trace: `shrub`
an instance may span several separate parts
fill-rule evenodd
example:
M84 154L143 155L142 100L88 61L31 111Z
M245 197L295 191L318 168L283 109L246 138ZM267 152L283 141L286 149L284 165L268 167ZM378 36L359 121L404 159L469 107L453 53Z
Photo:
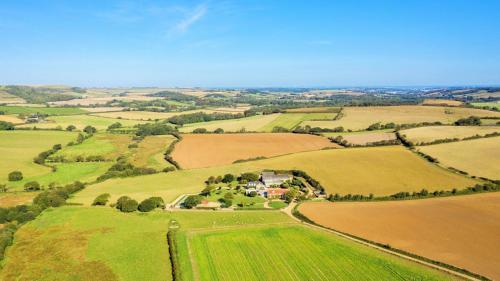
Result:
M192 133L195 134L204 134L208 132L207 129L203 128L197 128L193 130Z
M94 206L104 206L108 203L110 196L110 194L109 193L105 193L96 197L92 204Z
M73 131L77 128L73 125L70 125L66 127L66 131Z
M220 134L224 133L224 130L221 128L216 128L218 129L214 130L215 135L216 134Z
M138 206L138 210L142 212L149 212L155 209L156 208L156 204L155 201L150 198L143 200Z
M117 122L115 123L114 123L109 126L108 126L107 130L109 131L110 130L117 129L122 127L122 124L118 122Z
M121 196L117 201L115 207L120 210L122 209L125 202L129 200L131 200L131 198L127 196Z
M96 133L97 131L98 130L94 127L91 126L87 126L82 130L86 133L90 135Z
M65 198L56 192L48 191L46 191L39 194L33 199L33 203L39 206L43 209L50 207L57 207L61 206L65 204Z
M122 205L121 211L124 212L133 212L137 210L138 206L138 202L135 200L132 199L125 201Z
M41 189L40 185L39 183L35 181L30 181L32 182L29 182L24 185L24 189L27 191L37 191Z
M230 183L234 181L235 180L235 176L231 174L225 174L223 178L222 177L222 182L225 183Z
M242 173L240 177L240 181L246 181L248 182L253 181L257 181L259 179L259 175L254 173Z
M175 171L175 168L173 167L167 167L163 169L162 172L168 173L169 172Z
M9 172L8 179L10 181L19 181L23 179L23 176L22 172L18 171L14 171L10 173Z

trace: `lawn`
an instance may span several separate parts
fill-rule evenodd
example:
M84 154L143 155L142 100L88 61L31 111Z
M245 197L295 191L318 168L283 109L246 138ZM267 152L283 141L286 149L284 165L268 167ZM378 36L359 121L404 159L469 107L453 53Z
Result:
M140 167L148 167L160 170L166 167L173 166L164 159L164 154L167 149L172 142L176 140L176 138L170 135L165 135L163 136L147 136L138 144L138 148L132 150L130 159L133 164Z
M161 196L169 203L182 194L200 192L205 186L204 182L208 177L222 175L227 173L240 174L244 172L258 172L264 169L301 169L320 182L326 189L327 193L354 194L361 194L388 195L403 191L413 192L425 188L429 190L443 189L462 188L475 185L476 181L448 171L428 162L415 154L400 146L387 146L381 147L321 150L317 151L298 153L266 159L216 167L177 171L173 172L119 179L113 179L90 186L76 195L72 202L90 204L98 194L106 192L110 193L114 201L121 195L128 195L139 201L151 196Z
M500 192L420 200L409 200L390 202L323 202L305 203L300 206L299 211L310 219L319 224L367 239L392 246L425 257L440 261L484 275L494 280L498 280L500 276L498 241L500 234ZM469 243L472 238L475 243Z
M206 200L211 201L217 201L225 196L226 193L232 193L233 197L232 202L233 202L233 206L238 206L236 205L242 204L246 206L249 205L254 205L263 206L263 204L258 203L262 203L266 200L263 197L259 196L251 197L247 196L239 191L233 190L225 190L223 189L221 190L212 191L212 192L210 196L205 197Z
M279 200L272 200L274 201L270 201L269 204L270 207L276 209L280 209L284 208L288 206L288 204L283 201Z
M419 150L438 159L443 166L455 168L466 172L473 176L477 176L500 180L500 137L490 137L492 138L487 138L441 144L417 147Z
M40 175L51 172L49 168L33 163L33 158L37 156L40 152L50 149L56 144L65 144L76 139L77 134L69 132L47 131L0 131L0 183L7 183L8 173L17 170L21 171L25 177L31 177Z
M201 280L332 280L332 278L340 280L390 280L395 279L410 280L447 280L452 278L446 275L374 250L345 240L328 233L297 225L295 226L284 226L240 228L216 231L204 231L188 232L180 242L185 242L181 247L181 263L186 265L190 261L194 262L191 274L187 274L185 281L194 279Z
M445 139L447 138L452 139L456 138L461 139L477 135L482 135L490 134L496 132L500 132L500 127L488 126L432 126L428 127L424 127L414 128L406 130L400 131L400 134L405 136L409 140L415 144L422 143L431 142L438 139Z
M55 157L60 156L64 156L68 160L75 160L76 157L80 156L84 157L91 156L102 156L109 160L114 160L127 151L132 138L131 135L118 134L98 133L83 142L84 143L66 147L54 154Z
M55 128L59 126L64 129L70 125L74 125L77 129L81 130L85 127L89 125L94 127L100 130L105 130L110 125L117 122L121 123L125 127L131 127L137 124L142 123L147 123L147 121L143 121L129 120L114 118L109 118L87 115L70 115L68 116L54 116L47 118L46 122L42 123L29 124L21 125L21 127L34 128L32 127L41 128Z
M204 128L209 131L213 131L218 128L222 128L225 132L238 132L242 130L252 132L263 131L263 128L268 124L272 122L280 116L280 114L271 114L267 115L257 115L255 116L237 119L215 121L187 124L180 128L180 132L191 132L195 129L200 128Z
M262 130L267 132L271 132L274 127L282 127L287 129L292 130L299 125L302 121L319 120L333 120L338 113L334 113L325 112L323 113L286 113L282 114L277 118L263 127Z
M0 106L0 111L2 111L6 114L29 114L38 113L50 115L75 115L79 114L86 113L86 111L82 109L75 107L34 107L12 106Z
M169 280L171 275L168 248L165 238L169 220L168 213L158 212L147 214L124 214L108 207L95 207L91 208L75 207L63 207L45 211L40 217L24 226L16 233L14 245L7 250L7 254L0 276L1 280L108 280Z
M468 108L429 106L378 106L376 107L345 107L343 111L343 117L334 121L306 121L302 122L301 126L309 125L312 127L333 128L341 126L345 129L358 130L363 130L372 124L379 122L384 124L392 122L396 124L402 124L439 121L445 124L449 124L461 118L472 116L486 117L487 116L493 117L494 116L500 117L500 113L485 110Z

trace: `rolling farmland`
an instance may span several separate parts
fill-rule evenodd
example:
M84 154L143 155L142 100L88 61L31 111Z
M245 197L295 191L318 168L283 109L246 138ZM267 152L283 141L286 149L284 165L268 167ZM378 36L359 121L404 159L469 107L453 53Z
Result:
M476 126L432 126L428 127L424 127L414 128L406 130L400 131L400 134L405 136L408 140L418 145L418 143L425 143L440 139L452 139L456 138L461 139L477 135L481 135L481 136L497 132L500 132L500 127Z
M191 111L162 112L140 111L129 111L111 112L97 113L92 115L109 118L117 118L133 120L154 120L167 119L171 117L179 115L196 113L200 112L209 113L213 113L217 111L211 110L189 110Z
M281 127L290 130L292 130L304 121L313 120L333 120L338 113L334 113L326 112L324 113L288 113L282 114L276 119L269 123L261 129L262 131L271 132L274 127Z
M500 272L497 262L500 258L500 254L497 250L498 240L500 233L500 192L442 198L391 202L315 203L306 203L301 205L299 210L310 219L319 224L360 237L395 247L412 253L440 261L484 275L495 280L500 278Z
M37 113L51 115L75 115L85 113L87 112L83 109L72 107L29 107L24 105L22 106L0 106L0 111L2 111L6 114L33 114Z
M369 143L374 142L392 140L396 139L395 134L389 130L382 130L380 131L365 131L361 132L343 133L322 133L326 137L334 137L340 136L350 144L359 145L365 145Z
M260 115L249 117L237 119L226 120L205 122L188 124L185 125L178 130L185 133L191 132L195 129L200 128L204 128L209 131L213 131L218 128L222 128L226 132L238 132L243 130L251 132L258 131L263 131L263 128L268 124L272 122L280 116L280 114L271 114L267 115Z
M9 122L15 125L24 123L24 120L14 115L0 115L0 121Z
M130 127L142 123L147 123L147 121L130 120L109 118L87 115L71 115L67 116L54 116L47 118L46 122L42 123L28 124L22 125L19 127L30 128L56 128L59 126L63 129L70 125L74 125L77 129L81 130L85 127L89 125L94 127L99 130L105 130L110 125L117 122L121 123L125 127Z
M396 124L402 124L426 122L434 122L438 121L444 123L451 123L459 119L471 116L488 117L500 117L500 113L485 110L466 108L456 108L432 106L382 106L378 107L346 107L343 111L343 117L334 121L305 121L301 125L309 125L312 127L333 128L341 126L346 129L357 130L362 130L375 123L380 122L384 124L392 122Z
M323 138L311 135L305 135L281 133L279 134L199 134L184 135L182 141L176 145L175 149L171 156L183 167L187 169L216 166L233 163L234 161L259 157L269 157L298 152L314 150L319 150L325 148L338 148L339 146Z
M443 166L455 168L466 172L474 176L484 177L494 179L500 179L500 137L492 137L490 138L486 138L464 141L426 146L418 147L419 150L438 159Z

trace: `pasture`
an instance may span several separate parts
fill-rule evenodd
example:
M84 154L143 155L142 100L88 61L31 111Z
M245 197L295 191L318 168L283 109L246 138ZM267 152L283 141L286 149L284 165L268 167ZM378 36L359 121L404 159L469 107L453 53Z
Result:
M0 111L2 111L6 114L33 114L37 113L51 115L75 115L79 114L86 113L86 111L82 109L74 107L39 107L17 106L0 106Z
M339 107L307 107L305 108L297 108L287 109L286 112L289 113L337 113L341 110L340 109Z
M147 123L147 121L127 120L125 119L109 118L87 115L70 115L66 116L53 116L46 119L46 122L42 123L38 123L21 125L20 127L31 128L35 127L38 128L55 128L60 127L63 129L70 125L74 125L77 129L81 130L85 127L89 125L94 127L99 130L106 130L108 126L117 122L121 123L125 127L131 127L137 124L142 123Z
M138 148L132 150L130 159L132 164L136 166L143 167L149 167L159 170L172 165L164 159L164 153L172 142L176 140L176 138L170 135L165 135L163 136L147 136L138 144Z
M474 176L484 177L499 180L500 178L500 137L493 137L489 138L485 138L472 140L418 147L418 150L433 157L438 159L442 166L452 167L466 172Z
M298 153L266 159L216 167L177 171L144 176L110 180L89 186L84 190L76 194L71 201L88 205L100 194L107 192L111 194L112 200L116 200L119 196L127 195L139 200L152 196L160 196L167 202L171 202L179 196L188 193L199 193L205 186L204 181L211 176L223 175L227 173L240 174L244 172L259 172L264 169L298 169L306 171L309 175L319 181L325 188L327 193L354 194L363 194L388 195L403 191L419 191L423 188L430 190L437 190L468 187L477 184L475 180L450 172L430 163L400 146L386 146L380 147L323 150Z
M281 115L279 114L270 114L268 115L258 115L244 118L227 120L222 120L206 122L187 124L180 128L179 131L186 133L192 132L195 129L200 128L204 128L209 131L213 131L218 128L222 128L226 132L238 132L242 130L252 132L262 131L262 128L273 121Z
M39 193L33 192L6 192L4 193L0 193L0 207L4 208L9 207L17 206L18 205L31 203L33 198Z
M463 102L455 100L443 99L425 99L422 103L423 105L442 106L460 106L464 103Z
M268 226L245 228L237 228L213 231L193 231L186 234L184 245L180 246L181 264L188 264L192 260L192 275L188 273L186 280L331 280L333 275L338 280L358 280L362 278L369 280L389 280L395 278L396 271L398 278L405 279L446 280L452 278L446 275L351 242L325 232L297 225L291 226Z
M305 203L300 206L299 211L315 222L322 225L363 238L381 243L400 249L475 272L495 280L500 279L500 269L497 262L500 258L500 253L498 249L498 237L500 237L500 192L432 199L383 202L357 202L347 203L313 202Z
M430 126L428 127L422 127L409 129L400 131L400 134L415 144L431 142L435 140L448 138L451 139L457 138L460 139L477 135L482 135L490 134L496 132L500 132L500 127L478 126Z
M0 131L0 183L7 183L8 173L17 170L22 172L25 178L50 173L50 168L33 163L33 158L37 156L40 152L50 149L56 144L65 144L76 139L77 134L69 132L47 131Z
M92 115L109 118L115 118L134 120L155 120L166 119L174 116L186 114L190 114L199 112L212 113L216 111L210 110L189 110L191 111L173 112L161 112L139 111L125 111L111 112L97 113Z
M83 143L71 146L67 146L53 155L54 157L63 156L67 160L74 161L78 157L99 156L103 156L107 160L115 160L119 156L127 152L128 150L128 146L132 139L131 135L117 134L99 133L83 141Z
M168 249L165 238L168 227L169 217L167 213L133 214L124 214L108 207L95 207L91 208L75 207L63 207L44 211L40 217L24 226L15 235L15 244L8 249L0 276L0 280L101 280L105 281L120 280L168 280L171 275Z
M304 121L315 120L333 120L338 113L324 112L326 113L288 113L280 114L279 117L274 120L263 127L261 130L267 132L271 132L274 127L282 127L287 129L292 130Z
M338 120L332 121L306 121L302 122L301 126L309 125L313 127L331 128L332 129L341 126L345 129L356 130L363 130L372 124L379 122L383 124L392 122L396 124L404 124L426 122L434 122L438 121L444 124L449 124L459 119L471 116L488 117L500 117L500 113L479 109L452 107L426 106L379 106L375 107L345 107L343 111L343 117Z
M271 157L286 154L305 151L318 150L325 148L334 148L339 146L326 139L317 136L302 134L288 134L284 133L264 134L191 134L183 135L183 139L176 146L172 156L182 167L188 169L205 167L209 167L233 163L234 161L259 157Z
M356 132L348 133L350 132L342 133L323 133L322 135L326 137L331 137L336 138L334 137L340 136L350 144L357 145L365 145L369 143L374 142L392 140L396 139L395 134L390 130L381 130L377 131L368 131Z
M479 102L475 103L471 103L474 107L485 108L483 107L492 108L497 108L495 109L500 110L500 102Z
M14 115L0 115L0 121L9 122L13 124L20 124L24 123L24 120Z
M17 104L21 103L25 103L25 100L16 96L10 94L6 92L0 90L0 103L10 104L11 103L17 103Z

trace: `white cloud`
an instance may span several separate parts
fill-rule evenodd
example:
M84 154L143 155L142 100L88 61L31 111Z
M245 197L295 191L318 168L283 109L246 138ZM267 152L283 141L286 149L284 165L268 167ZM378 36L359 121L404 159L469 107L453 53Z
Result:
M200 5L196 6L193 10L189 12L185 18L180 21L173 27L173 31L179 32L182 33L188 31L189 28L198 21L205 15L207 11L207 7L204 3Z

